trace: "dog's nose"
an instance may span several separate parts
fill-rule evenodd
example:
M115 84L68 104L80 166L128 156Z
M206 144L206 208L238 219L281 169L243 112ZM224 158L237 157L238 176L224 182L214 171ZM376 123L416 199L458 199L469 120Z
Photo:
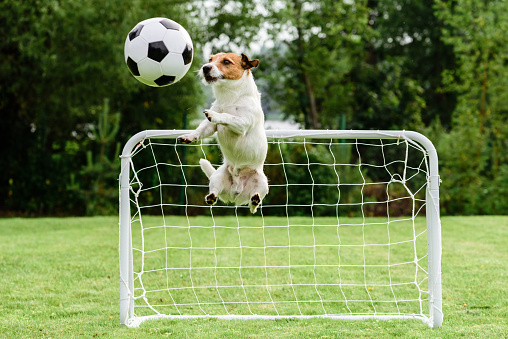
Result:
M204 65L202 68L204 74L208 74L211 71L212 67L213 66L208 65Z

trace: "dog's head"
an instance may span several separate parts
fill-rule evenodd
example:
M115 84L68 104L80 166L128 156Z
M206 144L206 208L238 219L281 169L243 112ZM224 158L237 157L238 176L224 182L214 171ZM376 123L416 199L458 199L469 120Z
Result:
M236 80L241 79L245 71L250 72L250 68L257 67L259 63L259 59L251 60L244 54L239 55L234 53L218 53L210 57L209 62L203 65L199 73L202 77L205 84L214 84L219 82L222 80Z

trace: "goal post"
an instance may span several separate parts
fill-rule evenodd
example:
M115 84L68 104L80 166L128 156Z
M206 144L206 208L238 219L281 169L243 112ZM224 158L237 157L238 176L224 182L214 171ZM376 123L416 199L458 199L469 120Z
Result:
M440 224L438 156L433 144L422 134L411 131L323 130L266 130L269 146L265 170L269 179L270 191L255 215L250 216L246 208L217 203L213 208L203 203L209 181L199 168L199 158L207 158L216 166L220 164L220 153L214 136L195 144L180 144L175 140L187 130L146 130L138 133L128 140L121 155L119 228L120 286L120 321L122 325L136 327L144 320L160 318L181 319L207 317L226 319L326 318L349 320L374 319L419 319L434 328L440 327L443 321L441 282L441 228Z

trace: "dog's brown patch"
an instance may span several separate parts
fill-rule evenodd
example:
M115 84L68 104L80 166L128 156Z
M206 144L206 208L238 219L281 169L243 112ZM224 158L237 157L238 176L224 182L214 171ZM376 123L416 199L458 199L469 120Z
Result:
M251 60L244 54L240 55L233 53L219 53L211 56L209 62L214 64L224 75L224 78L230 80L236 80L240 79L243 75L245 70L250 71L250 68L257 67L259 63L259 59Z

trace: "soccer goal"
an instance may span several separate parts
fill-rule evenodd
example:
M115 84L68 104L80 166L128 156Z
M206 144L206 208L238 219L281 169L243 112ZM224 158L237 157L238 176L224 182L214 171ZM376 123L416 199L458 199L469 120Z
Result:
M199 167L199 158L206 158L218 167L222 157L214 137L189 145L177 143L176 138L187 132L180 130L148 130L136 134L125 145L121 158L120 191L120 320L122 325L136 327L144 320L162 318L182 319L211 317L225 319L327 318L349 320L376 319L419 319L434 328L442 325L441 260L441 235L439 209L439 179L437 153L431 142L421 134L409 131L375 131L267 130L269 147L265 168L271 189L256 214L251 215L247 206L233 206L219 202L213 206L205 205L204 198L208 191L208 180Z

